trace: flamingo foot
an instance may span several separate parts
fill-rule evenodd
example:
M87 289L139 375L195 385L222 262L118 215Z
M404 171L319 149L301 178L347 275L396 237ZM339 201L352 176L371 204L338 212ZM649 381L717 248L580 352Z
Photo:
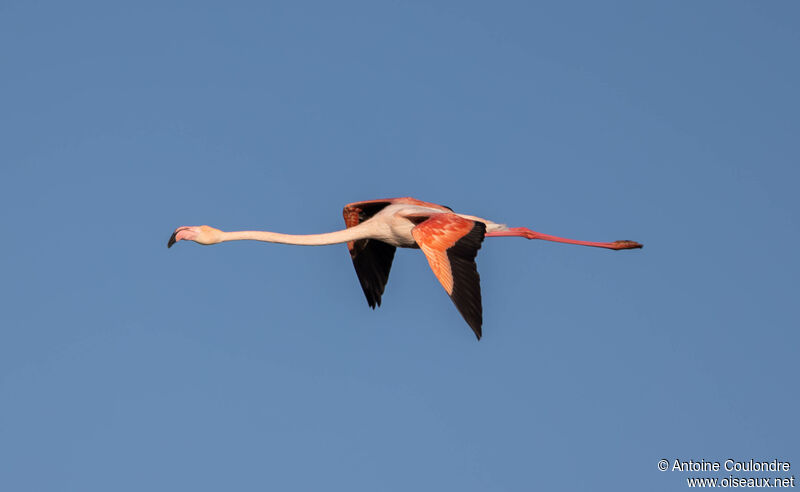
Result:
M643 245L634 241L628 240L620 240L612 242L614 246L612 249L620 250L625 249L638 249L643 248Z

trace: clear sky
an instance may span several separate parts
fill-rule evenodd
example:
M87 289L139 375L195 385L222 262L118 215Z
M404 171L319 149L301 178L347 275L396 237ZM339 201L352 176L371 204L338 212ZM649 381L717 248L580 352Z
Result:
M359 491L684 490L687 473L658 471L658 459L788 459L800 476L798 364L800 97L800 9L796 2L145 2L62 2L5 0L0 5L0 413L0 489L11 491ZM483 287L484 338L478 343L416 250L398 251L381 309L369 310L344 244L313 248L240 242L207 247L185 242L168 251L164 243L176 226L208 224L224 229L266 229L291 233L327 232L344 227L340 208L348 202L407 195L505 223L584 240L632 239L645 243L644 250L618 252L510 238L486 239L477 260Z

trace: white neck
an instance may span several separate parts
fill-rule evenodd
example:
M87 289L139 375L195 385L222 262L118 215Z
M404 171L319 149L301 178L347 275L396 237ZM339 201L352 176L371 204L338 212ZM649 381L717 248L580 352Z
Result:
M365 223L346 229L328 233L321 234L297 235L285 234L267 231L242 231L222 232L222 236L220 242L240 240L252 240L275 243L313 246L337 244L362 239L375 237L372 231L372 224Z

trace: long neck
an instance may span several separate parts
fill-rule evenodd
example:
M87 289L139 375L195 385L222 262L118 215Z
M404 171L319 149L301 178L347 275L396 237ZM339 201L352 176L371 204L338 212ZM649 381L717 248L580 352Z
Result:
M361 224L350 228L333 232L320 234L300 235L285 234L267 231L242 231L222 232L222 236L220 242L240 240L252 240L275 243L314 246L337 244L362 239L373 237L371 227L366 224Z

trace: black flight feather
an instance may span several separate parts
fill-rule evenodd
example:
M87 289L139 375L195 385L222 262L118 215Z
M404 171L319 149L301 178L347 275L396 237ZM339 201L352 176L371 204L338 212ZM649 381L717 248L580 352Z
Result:
M351 253L354 266L365 296L370 307L374 308L381 305L381 297L388 279L396 247L378 240L367 239L356 241Z
M480 280L475 261L477 253L485 236L486 226L483 222L475 222L472 230L460 239L446 251L450 264L453 281L453 288L450 296L453 302L465 320L474 332L479 340L482 335L482 309L480 285Z

